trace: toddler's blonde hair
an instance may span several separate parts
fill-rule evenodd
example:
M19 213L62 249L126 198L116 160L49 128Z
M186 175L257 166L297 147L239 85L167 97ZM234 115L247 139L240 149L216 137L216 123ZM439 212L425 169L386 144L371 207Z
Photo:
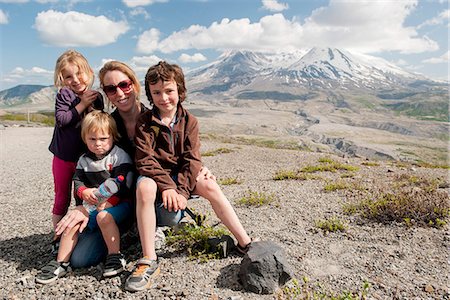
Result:
M120 136L118 132L116 123L112 116L105 112L98 110L94 110L86 115L83 119L81 126L81 137L86 144L86 136L91 132L99 132L108 133L112 136L114 141L116 142L119 140Z

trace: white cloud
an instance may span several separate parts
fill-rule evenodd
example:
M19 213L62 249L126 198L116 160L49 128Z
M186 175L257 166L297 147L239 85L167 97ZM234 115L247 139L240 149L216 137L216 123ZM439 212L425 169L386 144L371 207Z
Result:
M168 0L122 0L123 3L128 7L134 7L151 5L151 4L159 2L161 3L168 2Z
M328 7L322 7L313 11L310 17L306 19L304 27L305 34L303 37L312 44L320 46L332 45L338 47L364 52L398 51L402 53L418 53L426 51L438 50L438 44L434 41L425 36L420 37L413 27L405 27L404 22L406 18L417 6L417 0L389 1L377 0L379 1L360 2L331 0Z
M448 21L450 18L450 9L447 9L438 14L438 16L424 22L417 27L419 29L425 26L430 26L442 24L445 22L447 22L447 27L448 25Z
M158 41L160 36L160 32L158 29L152 28L151 29L146 31L139 36L136 48L136 51L142 53L150 53L158 49Z
M227 18L223 19L219 22L213 22L209 27L194 25L173 33L169 36L160 40L161 34L157 29L152 29L143 33L139 38L137 48L140 53L151 53L157 51L167 53L190 49L242 49L263 51L304 49L316 46L329 47L336 47L364 53L375 53L385 51L395 51L403 53L418 53L438 50L437 42L424 35L420 36L414 28L405 26L405 19L417 7L417 0L389 1L380 0L367 2L331 0L328 6L316 9L302 24L297 18L291 20L287 19L280 13L263 17L257 22L253 23L247 18L231 20Z
M46 43L50 45L65 47L90 46L100 46L109 44L115 42L121 34L127 32L129 28L128 24L124 21L115 22L110 20L104 16L93 16L73 11L65 13L59 12L53 10L49 10L44 12L40 12L36 17L34 27L38 32L41 39Z
M148 13L145 9L141 7L138 7L130 11L130 15L132 16L136 16L141 15L147 20L150 19L150 15Z
M0 24L8 24L9 21L8 18L7 14L0 9Z
M57 0L35 0L36 2L41 4L52 3L56 3L59 1Z
M450 61L450 50L448 51L442 55L438 57L432 58L427 59L422 61L424 63L434 64L447 63Z
M0 0L0 3L9 3L13 4L22 3L26 3L30 0Z
M189 55L184 53L179 56L178 60L183 63L188 63L205 61L208 59L202 54L200 53L196 53L193 55Z
M276 0L262 0L263 8L274 12L279 12L289 8L289 5L286 3L280 3Z
M20 84L43 84L52 85L53 83L53 70L48 70L38 67L33 67L30 69L26 69L19 67L14 68L9 74L2 76L2 82L6 83L12 86Z

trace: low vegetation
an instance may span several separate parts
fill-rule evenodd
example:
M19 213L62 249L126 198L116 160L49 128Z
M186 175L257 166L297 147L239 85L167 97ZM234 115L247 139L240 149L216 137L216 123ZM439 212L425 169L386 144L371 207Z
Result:
M167 233L166 242L168 246L171 246L178 251L187 251L190 259L205 262L211 259L215 259L220 258L223 250L212 245L209 241L213 238L220 238L223 236L230 234L228 230L221 226L211 227L204 224L200 226L192 224L188 224L172 229Z
M237 201L237 204L241 205L252 206L259 206L268 205L274 202L275 198L275 194L270 194L263 192L254 191L248 190L250 191L247 191L246 195Z
M302 173L298 170L280 170L273 176L273 180L307 180L320 179L320 177L315 175Z
M368 192L362 199L354 200L344 206L344 212L351 214L357 214L365 218L383 223L392 222L403 222L409 225L421 225L437 227L441 227L445 225L450 215L450 201L447 191L439 188L440 181L436 179L425 178L413 175L404 174L396 176L390 184L382 187L373 188L368 188Z
M226 148L219 148L214 150L205 152L200 155L205 156L215 156L219 154L232 153L233 151L232 149Z
M230 177L228 178L218 179L218 183L222 185L228 185L241 184L242 182L242 181L235 177Z
M210 134L201 134L201 139L205 139L212 140L224 143L228 143L240 145L253 145L259 147L271 148L276 149L280 149L303 150L307 151L311 150L301 145L296 141L290 140L274 139L260 138L256 137L234 136L228 136L216 134Z
M301 300L305 299L310 300L366 300L369 294L370 284L367 280L363 282L362 286L360 291L350 292L351 291L346 291L338 293L330 291L324 291L324 288L321 287L320 283L312 284L306 276L302 278L302 282L296 279L293 279L282 289L277 293L276 298L278 300Z
M343 232L347 230L347 226L344 221L334 216L328 219L318 220L315 221L315 226L325 232L335 232L339 231Z
M30 123L35 123L40 124L46 126L53 127L55 124L54 113L52 112L43 112L41 113L29 113L31 114L23 113L15 113L7 114L0 116L0 121L25 122Z
M358 171L359 169L358 167L333 161L328 162L328 161L323 162L319 161L321 163L317 165L311 165L303 167L300 171L303 172L307 173L322 172L326 172L347 171Z

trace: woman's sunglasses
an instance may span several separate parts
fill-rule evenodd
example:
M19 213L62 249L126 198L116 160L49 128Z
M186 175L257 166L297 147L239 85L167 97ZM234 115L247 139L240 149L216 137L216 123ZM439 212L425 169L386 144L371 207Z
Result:
M133 82L130 80L125 80L120 82L116 85L109 85L105 86L102 88L104 92L108 95L115 95L117 92L117 88L119 88L123 91L121 92L127 93L131 91L132 86Z

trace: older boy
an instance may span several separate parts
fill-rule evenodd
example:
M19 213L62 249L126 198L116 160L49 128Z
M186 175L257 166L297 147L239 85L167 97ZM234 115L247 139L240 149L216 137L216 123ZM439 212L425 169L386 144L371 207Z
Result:
M197 119L180 105L186 98L184 74L179 66L162 61L148 69L145 79L145 88L147 97L153 105L152 109L141 115L137 123L136 136L136 166L140 175L137 185L137 194L136 215L143 255L142 259L138 260L136 267L126 282L125 288L130 291L138 291L149 288L160 271L158 260L155 249L156 205L161 204L170 212L175 211L181 214L186 207L190 194L197 194L208 200L217 215L238 241L237 249L245 253L251 241L243 227L230 203L221 190L216 181L209 177L197 182L196 177L202 166L200 150L199 128Z

